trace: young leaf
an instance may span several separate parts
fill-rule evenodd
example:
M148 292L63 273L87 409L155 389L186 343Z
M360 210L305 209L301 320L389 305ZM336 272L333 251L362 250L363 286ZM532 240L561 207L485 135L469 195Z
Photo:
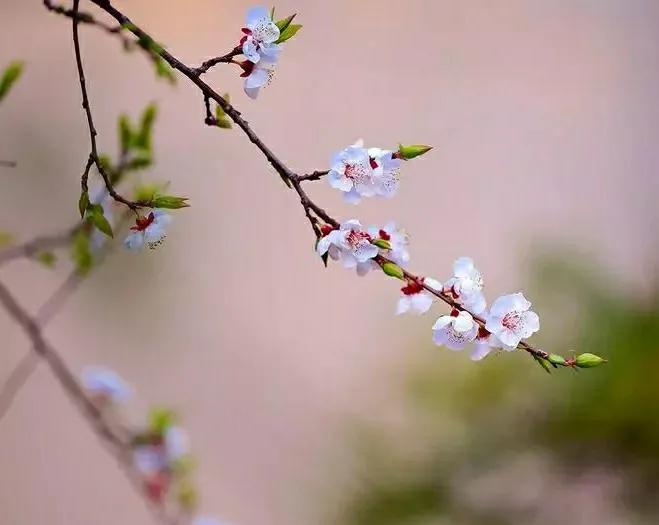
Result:
M133 141L134 133L129 119L127 115L120 115L118 123L119 137L121 149L124 152L130 151L133 146Z
M138 147L151 151L152 147L152 135L153 125L157 116L157 105L154 103L150 103L144 110L141 116L140 131L135 137L134 144Z
M153 208L174 209L178 209L190 206L187 203L188 198L183 197L171 196L166 195L162 196L158 195L151 201L151 205Z
M275 23L278 28L279 28L280 32L280 34L288 28L292 21L296 16L296 14L293 14L286 18L279 20Z
M21 75L23 70L23 63L16 61L11 63L10 63L4 71L0 80L0 101L6 96L13 85L18 79Z
M279 44L284 42L296 35L296 33L304 26L297 24L290 24L285 30L281 32L280 36L276 43Z
M101 205L97 204L90 204L87 210L87 214L89 219L96 228L103 233L109 237L113 237L112 227L109 222L103 214L103 209Z
M77 271L81 275L85 275L91 270L93 261L88 236L84 231L80 230L75 235L72 242L71 251L71 255Z
M90 202L89 197L89 195L87 191L82 191L79 200L78 206L81 217L84 217L85 212L89 206Z
M36 254L36 260L43 265L48 268L53 268L55 265L57 259L55 254L51 251L44 251Z

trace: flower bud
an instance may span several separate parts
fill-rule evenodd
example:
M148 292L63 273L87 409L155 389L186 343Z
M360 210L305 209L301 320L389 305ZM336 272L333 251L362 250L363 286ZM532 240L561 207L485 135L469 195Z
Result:
M422 145L417 144L413 145L404 145L400 144L398 153L400 157L405 160L409 160L418 156L420 156L426 153L432 149L432 146Z
M593 368L601 365L607 362L606 360L594 354L590 353L585 353L577 356L575 360L575 365L580 368Z
M547 359L552 365L559 366L566 366L567 364L565 358L559 355L555 354L550 354L547 358Z
M404 278L404 274L402 268L396 264L392 262L386 262L382 265L382 269L386 275L397 278L403 280Z
M387 250L391 249L391 245L389 241L382 239L376 239L372 241L372 244L382 249L386 249Z

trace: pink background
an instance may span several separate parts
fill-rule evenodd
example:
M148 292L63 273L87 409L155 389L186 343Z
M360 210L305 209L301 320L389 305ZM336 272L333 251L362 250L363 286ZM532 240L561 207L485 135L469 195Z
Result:
M227 91L263 139L296 171L326 169L332 152L362 136L369 145L394 147L399 141L431 143L437 148L423 159L405 165L398 198L349 206L323 182L309 189L315 199L339 218L358 217L370 225L394 219L412 234L412 270L445 280L457 255L471 255L485 274L489 296L522 288L527 257L549 241L567 245L603 263L617 283L642 292L656 269L659 141L659 3L651 0L522 0L317 2L285 0L277 4L279 14L297 11L304 30L287 44L274 82L255 103L243 95L235 67L220 67L207 77L220 92ZM133 421L151 404L172 405L181 411L200 464L198 474L204 511L244 525L291 525L326 522L354 481L349 426L353 418L377 421L396 417L393 407L407 363L432 351L447 366L472 366L464 356L433 348L429 331L435 316L393 318L397 286L378 274L361 280L337 266L325 271L313 252L309 227L295 198L241 133L203 126L203 99L184 79L174 88L156 79L143 55L122 53L117 40L85 27L81 41L102 151L116 152L115 120L121 111L135 115L152 99L161 106L156 133L157 166L145 176L170 181L173 193L189 195L193 208L180 212L163 248L139 255L119 251L85 285L47 329L48 337L75 369L99 363L113 367L134 385L139 394L128 410ZM17 159L19 168L0 171L0 227L22 238L59 229L75 221L79 179L89 147L80 100L68 21L45 12L40 2L0 0L0 66L15 58L27 61L25 75L0 109L0 158ZM151 523L143 505L45 368L39 367L0 426L0 523L11 525ZM195 0L126 0L115 4L191 65L231 49L238 40L248 2ZM34 309L67 274L66 254L54 272L24 261L2 269L0 278ZM30 348L24 334L1 314L0 381ZM510 356L511 366L529 369L528 361ZM561 329L548 315L543 330Z

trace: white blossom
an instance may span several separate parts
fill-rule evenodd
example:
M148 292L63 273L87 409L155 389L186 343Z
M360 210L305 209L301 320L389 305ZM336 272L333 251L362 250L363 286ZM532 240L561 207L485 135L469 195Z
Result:
M386 240L390 245L390 249L383 250L385 255L394 262L400 266L406 266L410 259L410 255L408 250L409 240L409 236L406 231L397 227L396 223L392 221L388 223L383 227L378 229L374 227L369 228L368 231L372 238Z
M484 328L479 328L478 334L474 343L474 349L471 355L471 360L476 361L480 361L489 355L492 351L500 349L507 351L512 351L516 350L516 347L508 347L501 342L496 335L492 334Z
M373 180L374 172L368 152L363 145L363 141L360 139L354 144L335 154L332 159L331 166L328 176L328 181L330 186L343 192L345 200L354 204L359 203L362 197L369 197L376 194Z
M376 148L370 148L368 151L370 162L373 169L373 184L375 192L377 195L389 198L393 197L398 187L400 166L402 162L393 151Z
M244 35L241 41L243 55L253 63L258 63L264 56L276 61L281 46L275 43L280 38L280 30L272 19L269 11L265 7L259 6L248 9L246 26L242 30Z
M522 293L516 293L497 298L492 305L488 314L486 324L486 329L497 337L505 346L515 348L519 344L522 339L530 337L534 333L539 330L539 316L534 312L529 310L531 303L526 299Z
M452 350L462 350L466 345L474 340L478 332L478 325L469 313L464 311L455 311L450 315L445 315L438 318L433 327L433 341L439 346L445 346Z
M271 57L263 55L257 64L249 61L241 63L243 70L241 77L245 78L244 87L244 91L250 98L255 99L257 98L261 88L266 87L271 82L275 72L276 62L276 57Z
M85 389L95 397L113 402L119 402L127 400L132 395L132 390L117 373L107 368L101 367L89 367L83 370L82 377L82 383Z
M319 240L317 247L318 254L322 256L327 253L335 260L340 260L345 268L356 268L358 274L363 275L369 271L376 263L372 259L378 255L379 251L378 247L371 243L372 238L362 227L360 222L355 219L351 219L341 224L339 229L333 230Z
M401 289L402 295L398 301L396 311L397 315L408 312L419 314L423 314L429 310L432 304L434 297L431 293L426 290L417 282L411 282ZM440 292L442 288L442 284L431 278L422 278L421 282Z
M127 249L135 251L143 249L146 244L151 249L157 248L164 240L166 236L166 227L172 222L172 216L160 209L154 209L146 216L137 217L135 226L131 227L131 233L124 239L124 245Z
M486 307L486 302L482 290L484 285L482 275L475 267L472 259L468 257L460 257L454 263L454 275L444 283L444 292L451 295L462 305L473 313L478 315L484 311Z

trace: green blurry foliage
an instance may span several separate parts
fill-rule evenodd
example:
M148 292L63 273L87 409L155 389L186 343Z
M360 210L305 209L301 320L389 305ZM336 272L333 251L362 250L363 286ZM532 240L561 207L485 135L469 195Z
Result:
M0 101L2 101L8 94L12 87L22 74L23 68L23 62L18 61L14 61L7 66L0 77Z

